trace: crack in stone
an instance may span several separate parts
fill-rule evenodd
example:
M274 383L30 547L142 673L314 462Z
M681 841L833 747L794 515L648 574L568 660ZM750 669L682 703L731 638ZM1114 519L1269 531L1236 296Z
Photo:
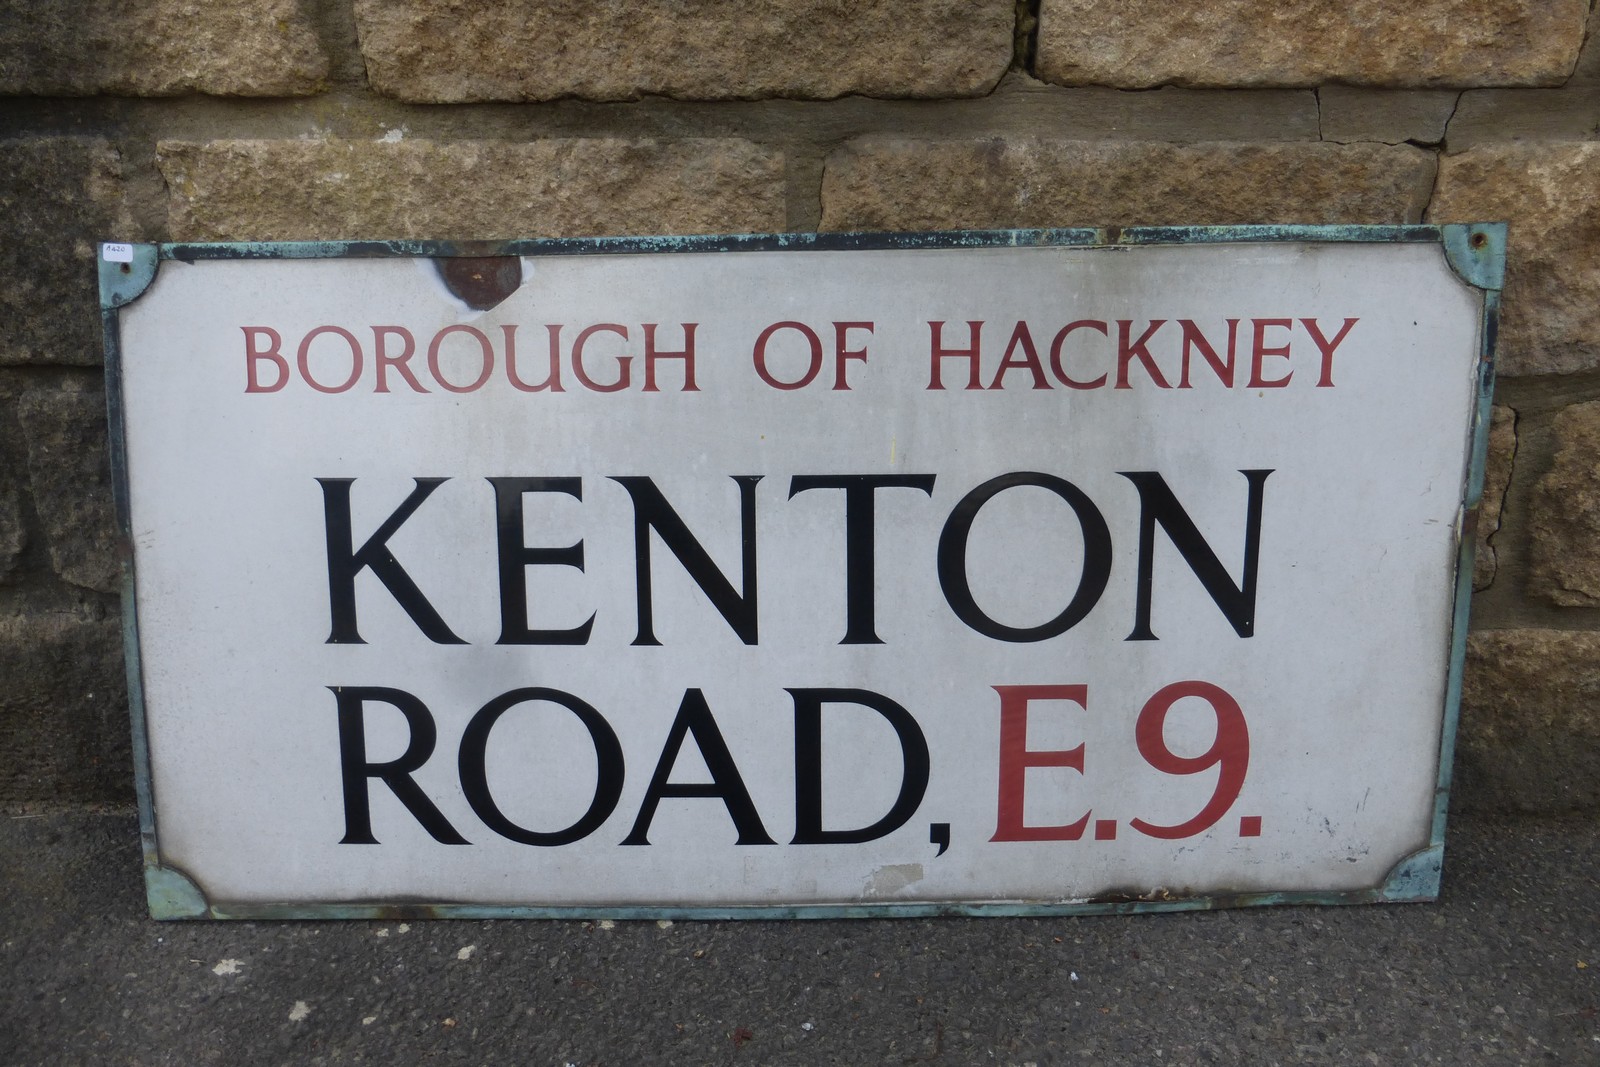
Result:
M1461 90L1457 94L1450 113L1443 124L1438 145L1441 151L1448 151L1448 141L1451 126L1466 94L1466 90Z
M1506 460L1506 474L1505 481L1498 494L1495 529L1484 536L1484 545L1489 554L1490 571L1488 580L1483 587L1474 589L1474 593L1487 591L1495 585L1500 569L1496 540L1501 532L1506 529L1510 518L1509 507L1512 485L1515 479L1515 466L1521 444L1520 431L1521 414L1517 409L1508 405L1506 409L1511 412L1511 448ZM1493 419L1491 413L1491 433Z

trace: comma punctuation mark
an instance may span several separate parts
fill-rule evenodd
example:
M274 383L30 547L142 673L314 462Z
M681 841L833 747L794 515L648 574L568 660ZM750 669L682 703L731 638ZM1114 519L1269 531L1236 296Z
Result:
M930 824L930 842L938 846L936 857L941 856L947 851L950 843L950 823L939 822Z

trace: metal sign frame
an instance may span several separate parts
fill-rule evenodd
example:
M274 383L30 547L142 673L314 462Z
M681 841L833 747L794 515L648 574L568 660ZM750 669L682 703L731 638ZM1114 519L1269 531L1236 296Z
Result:
M355 241L288 243L199 243L103 245L99 264L113 479L122 573L122 609L138 805L149 910L156 919L321 919L474 918L755 919L1103 914L1132 914L1280 904L1344 904L1436 900L1440 880L1471 589L1475 521L1482 489L1494 378L1494 358L1505 257L1506 227L1502 222L1446 225L1169 227L956 232L921 234L822 234L519 240L497 242ZM1448 666L1431 834L1427 846L1396 865L1378 888L1353 892L1264 892L1187 897L1112 897L1066 903L988 902L679 906L521 906L378 900L365 903L218 905L182 872L164 860L155 812L135 584L119 311L145 292L163 262L223 259L428 258L528 257L674 253L991 248L1039 246L1090 248L1283 242L1438 244L1454 273L1483 294L1475 404L1459 521Z

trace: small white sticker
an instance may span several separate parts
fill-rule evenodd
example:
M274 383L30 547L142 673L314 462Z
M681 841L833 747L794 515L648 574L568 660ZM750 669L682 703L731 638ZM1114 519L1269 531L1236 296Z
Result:
M125 243L107 243L102 246L103 259L108 262L129 263L133 261L133 245Z

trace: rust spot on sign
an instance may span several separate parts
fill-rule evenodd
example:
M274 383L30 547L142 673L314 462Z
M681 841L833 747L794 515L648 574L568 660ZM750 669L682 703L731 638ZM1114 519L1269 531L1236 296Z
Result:
M522 270L520 258L515 256L497 256L493 257L441 257L434 260L445 286L455 295L476 310L485 311L492 309L516 291L522 283Z

